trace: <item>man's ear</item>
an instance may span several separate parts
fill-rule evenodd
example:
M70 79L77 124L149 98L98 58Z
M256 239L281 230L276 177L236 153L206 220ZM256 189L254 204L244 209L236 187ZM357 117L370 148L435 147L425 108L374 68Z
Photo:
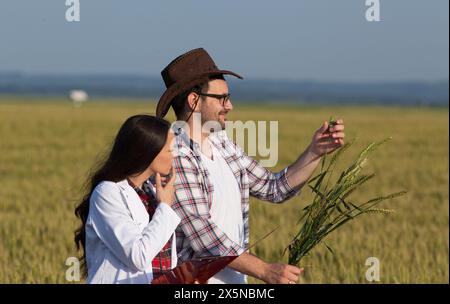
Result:
M199 100L199 95L197 93L193 92L192 92L188 94L187 99L187 104L189 111L195 111L196 108Z

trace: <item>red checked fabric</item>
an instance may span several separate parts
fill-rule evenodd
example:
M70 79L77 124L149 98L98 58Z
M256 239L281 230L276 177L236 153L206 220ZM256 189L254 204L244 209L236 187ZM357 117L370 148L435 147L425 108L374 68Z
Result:
M152 269L154 275L163 272L171 270L171 254L172 236L152 261ZM138 186L137 188L129 179L128 181L129 185L136 191L145 207L149 215L151 221L154 213L155 213L158 202L154 196L148 184L144 183L141 190Z

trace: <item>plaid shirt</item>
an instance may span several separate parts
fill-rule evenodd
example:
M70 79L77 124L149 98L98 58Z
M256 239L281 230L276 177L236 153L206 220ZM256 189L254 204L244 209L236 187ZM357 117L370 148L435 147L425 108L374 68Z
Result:
M177 176L175 183L175 201L173 208L182 220L176 230L178 258L182 261L208 256L220 256L239 255L247 250L249 242L249 196L251 195L259 199L277 203L282 202L298 194L300 190L294 190L288 183L286 175L287 168L278 173L273 173L260 165L257 161L245 154L243 150L228 138L225 131L215 132L209 136L209 140L221 154L234 174L238 183L241 195L241 205L244 228L244 245L242 246L233 241L211 220L210 211L213 195L213 185L208 172L201 160L199 144L192 141L184 130L175 126L176 142L176 156L174 162Z
M163 272L171 270L171 254L172 236L169 240L151 262L152 262L152 268L153 274L157 274ZM150 188L147 182L143 184L142 189L136 186L129 180L128 181L129 185L135 190L140 198L146 209L149 215L150 222L155 212L158 202Z

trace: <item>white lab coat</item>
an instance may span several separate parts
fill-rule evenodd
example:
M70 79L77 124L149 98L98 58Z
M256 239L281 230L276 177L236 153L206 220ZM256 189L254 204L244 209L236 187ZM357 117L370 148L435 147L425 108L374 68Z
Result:
M153 278L151 261L172 236L172 267L176 266L177 262L175 232L174 232L179 223L180 219L170 206L164 203L159 204L150 222L148 214L141 200L135 190L125 180L117 183L106 181L101 182L94 190L90 199L90 208L86 226L86 259L88 270L87 283L132 283L149 284Z

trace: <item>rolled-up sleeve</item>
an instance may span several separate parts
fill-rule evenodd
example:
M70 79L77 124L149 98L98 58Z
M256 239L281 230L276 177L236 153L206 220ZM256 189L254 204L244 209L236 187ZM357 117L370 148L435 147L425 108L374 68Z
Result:
M285 168L279 172L275 173L262 166L259 162L247 155L240 147L236 145L236 150L238 151L240 160L243 167L246 168L249 179L249 189L251 195L259 199L275 203L280 203L285 201L300 193L300 189L295 189L290 186L287 179L287 172L288 168Z

